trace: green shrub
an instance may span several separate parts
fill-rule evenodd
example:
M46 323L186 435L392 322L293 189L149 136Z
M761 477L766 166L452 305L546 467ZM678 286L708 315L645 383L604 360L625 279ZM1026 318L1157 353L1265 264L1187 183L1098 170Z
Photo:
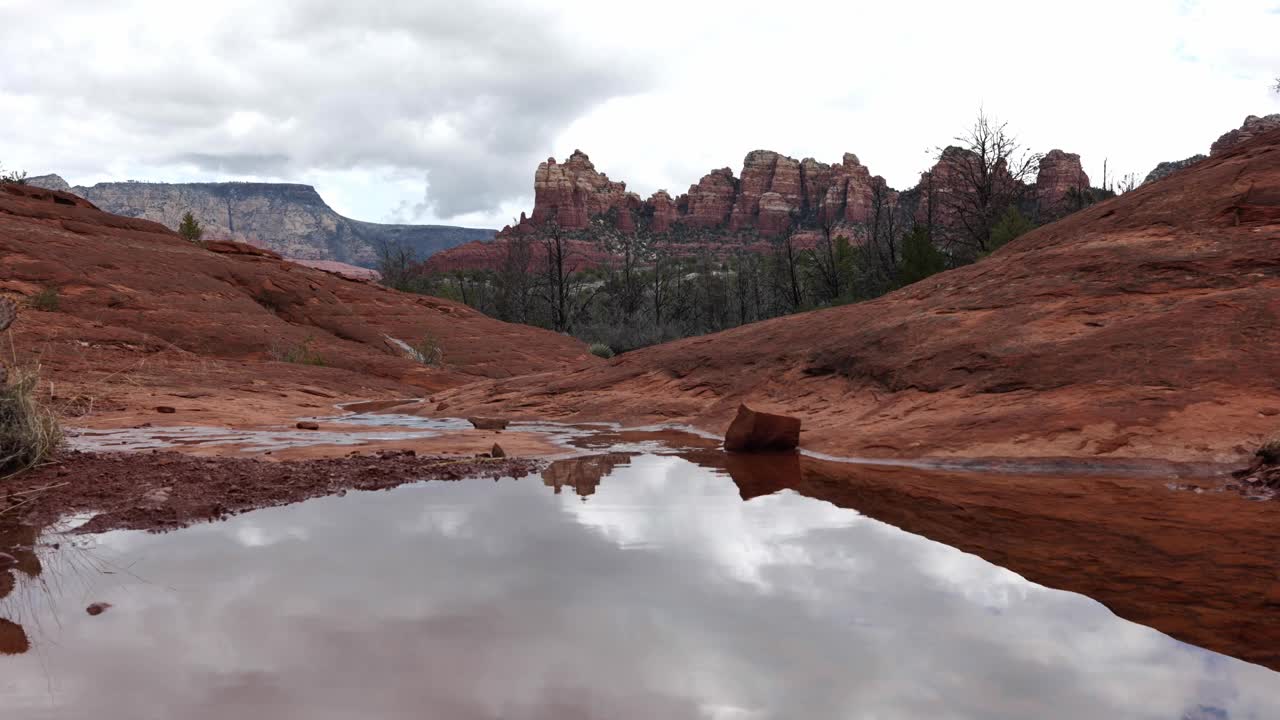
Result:
M34 467L52 456L62 442L62 432L55 415L37 396L39 381L39 369L18 369L9 373L9 383L0 386L0 471L7 474Z
M988 245L988 251L994 251L1016 238L1035 228L1035 224L1028 219L1014 206L1009 206L996 224L992 228Z
M417 361L425 365L438 367L443 365L443 348L435 337L429 333L424 333L421 339L411 348Z
M29 304L33 309L41 311L52 312L59 310L60 306L60 295L59 290L55 287L50 286L45 288L30 298Z
M199 222L189 210L182 217L177 231L180 236L189 241L196 244L200 244L203 236L203 228Z
M327 364L323 357L312 348L313 340L309 338L299 343L279 343L273 344L269 352L270 356L276 361L315 366L323 366Z
M590 345L589 352L594 355L606 359L613 358L615 355L614 351L607 345L601 342L597 342Z
M926 229L922 227L918 227L911 232L905 235L903 241L902 257L898 269L898 281L900 286L912 284L946 269L946 256L934 246Z

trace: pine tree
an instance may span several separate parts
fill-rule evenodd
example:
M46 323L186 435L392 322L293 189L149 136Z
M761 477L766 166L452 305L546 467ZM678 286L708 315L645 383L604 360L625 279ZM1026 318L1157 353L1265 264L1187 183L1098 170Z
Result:
M183 216L177 231L179 235L191 242L199 244L203 235L203 229L201 225L189 210Z
M898 278L899 286L908 285L943 271L946 265L946 256L933 245L926 228L918 227L904 237L901 262L898 269Z

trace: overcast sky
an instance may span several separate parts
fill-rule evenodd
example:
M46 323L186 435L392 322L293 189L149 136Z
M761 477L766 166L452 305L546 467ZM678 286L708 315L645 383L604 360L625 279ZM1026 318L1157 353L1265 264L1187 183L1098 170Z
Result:
M1081 154L1091 178L1100 179L1104 157L1114 173L1145 173L1158 162L1204 152L1219 134L1240 124L1245 115L1280 112L1280 96L1269 89L1280 70L1280 0L1006 2L777 2L658 0L627 4L590 0L548 3L415 0L290 0L201 3L141 0L0 0L0 164L38 174L57 172L74 184L130 179L161 181L252 179L313 183L338 211L363 220L500 226L532 205L532 178L537 162L582 148L601 170L645 196L662 187L679 194L710 169L727 166L738 172L745 154L756 147L833 162L848 150L897 188L909 187L928 164L927 150L962 131L980 106L1008 122L1028 146L1041 151L1057 147Z

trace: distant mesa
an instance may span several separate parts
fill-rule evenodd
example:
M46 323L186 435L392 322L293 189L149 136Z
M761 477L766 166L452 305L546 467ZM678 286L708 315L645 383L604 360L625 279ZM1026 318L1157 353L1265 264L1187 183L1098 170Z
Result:
M26 183L48 189L68 191L85 198L106 212L158 222L175 229L186 212L192 212L204 227L206 240L233 240L265 248L294 261L341 263L343 267L372 268L377 264L379 248L385 244L407 248L422 260L439 251L473 241L493 238L494 230L437 225L404 225L371 223L343 217L329 207L312 186L299 184L238 182L177 184L138 182L114 182L72 187L56 173L28 178ZM353 274L336 266L317 266L343 274Z

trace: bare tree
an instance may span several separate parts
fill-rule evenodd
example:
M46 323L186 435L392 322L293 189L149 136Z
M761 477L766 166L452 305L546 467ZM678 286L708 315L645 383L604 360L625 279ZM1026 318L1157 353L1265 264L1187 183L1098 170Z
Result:
M560 332L572 332L574 323L599 292L599 286L586 292L578 272L582 258L574 249L554 218L545 224L539 240L545 257L544 282L540 296L549 308L553 329Z
M930 175L940 172L947 176L945 183L933 192L940 206L942 223L947 231L941 238L934 235L934 240L957 246L973 255L988 252L991 231L1007 208L1022 200L1027 181L1034 177L1041 155L1025 151L1004 123L980 110L972 128L954 139L959 145L937 149L937 164Z
M821 235L814 248L808 251L813 261L819 286L817 290L821 299L830 302L835 302L841 295L842 290L840 261L837 238L834 233L836 224L833 219L823 218L820 224Z
M412 272L416 259L414 253L407 248L397 243L391 243L382 238L376 248L377 256L377 269L382 277L382 284L397 290L408 290L411 284Z
M496 310L499 318L509 322L529 322L529 298L532 284L531 271L532 250L529 238L518 232L514 232L505 240L497 277L497 289Z
M895 274L900 260L900 232L897 226L897 194L890 189L882 179L877 178L872 187L872 216L866 245L870 259L874 261L876 273L886 282L891 281ZM932 218L932 207L929 211Z

